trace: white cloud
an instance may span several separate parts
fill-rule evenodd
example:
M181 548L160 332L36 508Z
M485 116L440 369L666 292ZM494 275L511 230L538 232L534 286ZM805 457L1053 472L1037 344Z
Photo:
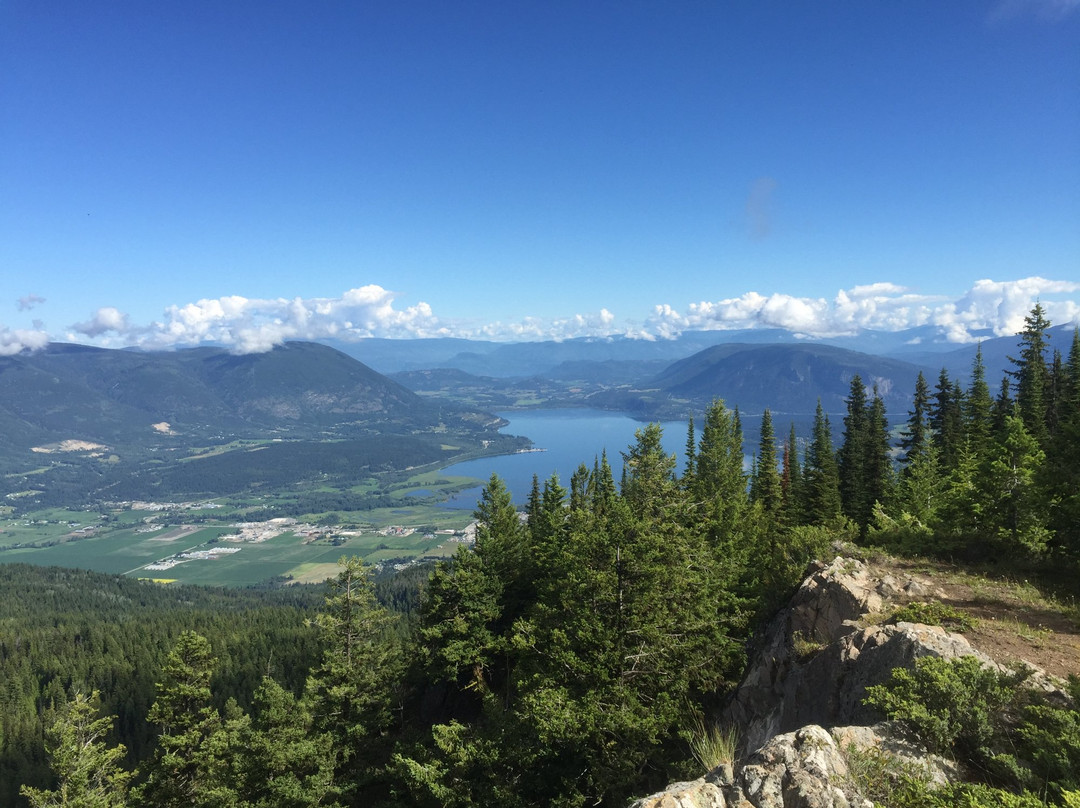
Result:
M45 347L50 342L49 335L43 330L10 329L0 323L0 356L13 356L25 350L34 351Z
M977 339L972 332L989 329L1001 336L1018 333L1036 300L1041 300L1049 318L1053 323L1077 322L1080 317L1080 306L1076 301L1047 299L1050 295L1080 292L1080 284L1032 277L1014 281L1000 282L981 280L957 300L918 294L904 287L890 283L876 283L839 291L831 302L821 298L802 298L784 294L763 295L752 291L735 298L691 304L685 316L666 304L656 306L646 325L646 331L669 338L684 330L718 330L764 328L780 328L813 337L853 335L862 330L896 331L929 324L941 327L950 341L969 342Z
M82 335L93 338L98 337L109 332L123 333L127 332L129 328L127 316L114 307L102 307L95 312L89 321L72 326L73 330Z
M896 331L923 325L937 326L948 341L972 342L979 331L1007 335L1018 332L1036 300L1040 300L1052 323L1080 322L1079 283L1031 277L1010 281L980 280L958 298L924 295L895 283L880 282L839 290L832 299L750 291L736 297L691 303L682 311L669 304L657 304L643 322L619 321L609 309L552 319L530 317L514 322L473 323L439 318L427 303L397 308L395 293L373 284L351 289L336 298L298 298L255 299L234 295L168 307L161 321L143 327L130 324L128 316L114 307L101 307L87 322L75 325L69 339L87 338L107 348L134 345L150 349L210 343L225 345L237 353L264 352L286 341L334 339L349 342L371 337L412 338L449 336L508 341L551 340L619 335L639 339L672 339L684 331L777 328L810 337L853 335L863 330ZM0 353L16 353L24 347L39 347L45 343L43 328L35 331L0 330Z
M45 298L34 294L30 294L22 297L17 300L17 307L19 311L24 311L31 310L40 304L46 302Z

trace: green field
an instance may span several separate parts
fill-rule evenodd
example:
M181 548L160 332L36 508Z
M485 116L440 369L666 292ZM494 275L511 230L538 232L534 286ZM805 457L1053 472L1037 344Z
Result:
M219 499L216 504L223 507L191 507L148 510L125 507L99 512L51 508L15 516L10 509L0 513L0 563L20 562L80 568L184 583L227 586L250 586L284 576L300 581L321 580L333 573L342 555L359 555L371 564L394 560L451 556L459 545L441 530L461 531L472 519L471 511L442 508L437 503L448 494L480 484L470 477L451 477L438 470L429 470L378 482L367 478L355 486L367 492L382 490L391 506L355 511L313 512L301 517L299 522L341 528L316 541L287 531L265 541L218 542L220 536L236 532L235 522L245 521L247 511L271 508L285 496L273 490L256 497ZM169 558L183 551L239 547L239 552L183 561L164 570L146 570L146 565ZM390 527L414 530L410 535L400 535ZM91 526L92 532L78 532Z

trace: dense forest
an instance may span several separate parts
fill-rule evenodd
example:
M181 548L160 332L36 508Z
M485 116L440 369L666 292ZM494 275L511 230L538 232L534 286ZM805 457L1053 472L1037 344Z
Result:
M778 437L769 410L762 415L759 449L749 472L743 467L741 416L717 400L687 434L685 466L663 451L659 425L644 426L626 452L620 480L604 455L578 467L565 488L557 477L535 483L522 519L500 479L492 477L478 505L476 546L381 594L358 559L346 559L317 608L303 591L207 594L73 572L2 567L0 800L34 805L159 806L614 806L698 771L690 748L694 729L708 722L742 672L757 627L787 598L809 562L841 538L908 554L1003 560L1033 572L1065 571L1074 588L1080 568L1080 333L1065 355L1047 345L1049 323L1038 305L1026 320L1012 371L992 394L979 356L965 386L941 373L934 388L920 375L902 434L890 436L882 396L854 376L838 437L819 406L810 438ZM1068 761L1080 762L1080 712L1063 708L1053 715L1067 730L1016 753L1013 766L990 782L1036 804L1063 804L1080 780ZM1066 761L1063 775L1046 761Z

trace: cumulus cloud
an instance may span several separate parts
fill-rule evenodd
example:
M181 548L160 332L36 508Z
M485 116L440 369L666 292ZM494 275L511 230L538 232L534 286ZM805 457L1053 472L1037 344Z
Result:
M253 299L240 296L229 296L169 307L163 320L154 324L139 335L139 343L147 347L216 342L230 346L237 353L264 352L288 340L314 340L334 338L350 341L371 337L431 337L448 335L449 331L434 315L429 305L423 302L403 309L394 308L394 293L374 284L346 291L340 298Z
M87 322L75 324L72 328L77 333L92 338L101 336L110 332L123 333L129 331L128 316L114 307L102 307L97 310Z
M336 339L347 343L372 337L413 338L449 336L507 341L560 340L575 338L621 336L650 340L675 338L684 331L780 328L805 337L853 336L863 330L896 331L919 326L936 326L945 339L959 343L973 341L988 331L1001 336L1015 334L1038 299L1053 323L1080 322L1079 283L1031 277L1012 281L980 280L959 297L930 296L888 281L841 289L831 298L748 291L736 297L691 303L681 310L667 303L656 305L642 322L621 321L607 308L560 318L527 317L519 321L476 323L439 318L427 303L398 307L395 293L375 284L354 288L335 298L291 298L257 299L234 295L168 307L161 320L142 327L131 324L127 315L112 306L98 309L87 322L73 326L74 334L108 347L137 346L152 349L211 343L227 346L236 353L265 352L286 341ZM0 353L15 353L26 347L39 347L47 341L42 330L18 332L0 329Z
M982 279L957 300L923 295L893 283L876 283L839 291L833 299L797 297L779 293L768 295L752 292L714 302L706 301L690 304L684 315L667 304L656 306L644 329L665 338L687 330L723 330L765 328L779 328L810 337L832 337L858 334L861 330L896 331L924 325L937 325L951 342L970 342L977 339L976 332L990 330L1000 336L1018 333L1036 300L1040 300L1052 322L1080 322L1080 305L1071 300L1054 301L1049 296L1080 292L1080 284L1031 277L1015 281L999 282Z
M31 310L40 304L46 302L45 298L34 294L30 294L20 298L17 301L17 307L19 311L24 311Z
M12 329L0 324L0 356L13 356L25 350L37 350L46 346L49 342L49 335L43 330Z

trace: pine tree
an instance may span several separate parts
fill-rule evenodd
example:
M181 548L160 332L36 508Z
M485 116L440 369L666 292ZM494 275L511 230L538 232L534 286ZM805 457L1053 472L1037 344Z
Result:
M100 717L100 694L95 690L90 697L80 693L61 707L46 730L45 745L52 769L58 781L56 789L44 790L23 786L20 791L32 808L122 808L126 804L128 785L132 774L121 769L120 765L126 753L124 745L108 747L105 740L114 721L113 717Z
M958 385L950 380L946 369L942 368L934 394L929 415L929 423L933 433L933 443L938 453L940 466L947 472L957 466L964 443L962 392Z
M253 808L315 808L319 806L336 807L333 779L336 759L332 736L326 732L314 732L312 718L301 702L274 680L266 677L254 695L253 719L242 724L239 730L240 744L234 765L237 786L243 805Z
M1050 536L1047 526L1047 504L1043 491L1035 484L1046 456L1036 439L1028 433L1022 417L1017 414L1007 418L1004 439L995 445L989 457L989 465L983 480L987 505L989 528L995 532L998 545L1006 553L1032 557L1041 554L1046 548Z
M714 400L707 409L696 456L695 470L692 483L688 486L691 498L704 506L714 527L714 538L732 533L747 504L747 479L743 469L742 432L737 411L728 411L721 400Z
M636 443L623 453L624 475L622 494L635 517L643 519L651 519L663 512L676 495L674 474L675 456L664 451L662 443L662 430L659 424L653 423L635 431Z
M790 526L799 523L802 510L802 470L800 465L795 425L791 422L788 438L784 447L782 460L783 518L785 525Z
M870 521L876 503L888 507L893 496L894 478L892 462L890 456L890 439L885 404L875 384L867 418L867 429L866 452L864 466L866 475L865 492L865 510L861 524L865 527Z

